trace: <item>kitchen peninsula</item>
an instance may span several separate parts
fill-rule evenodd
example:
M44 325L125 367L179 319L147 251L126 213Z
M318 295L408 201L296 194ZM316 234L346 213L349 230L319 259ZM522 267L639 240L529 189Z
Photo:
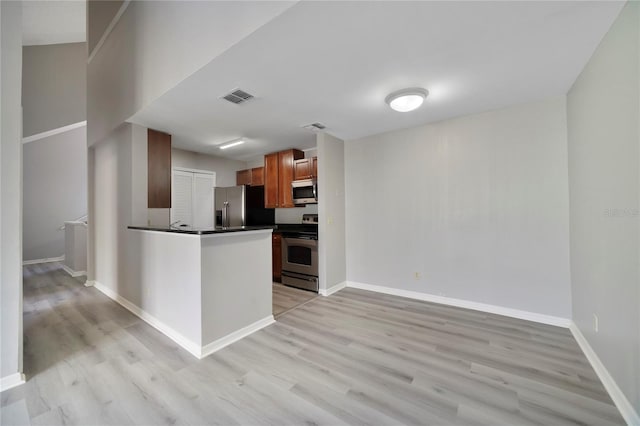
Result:
M129 275L125 281L129 284L118 289L118 302L165 334L198 358L202 358L231 343L273 322L272 310L271 251L272 227L242 227L222 229L202 229L161 227L129 226L127 233L128 247L133 255L127 258Z

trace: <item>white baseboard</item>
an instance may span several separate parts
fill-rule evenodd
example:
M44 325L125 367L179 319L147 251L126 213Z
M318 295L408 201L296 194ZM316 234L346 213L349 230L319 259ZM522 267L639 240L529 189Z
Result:
M331 287L327 289L320 289L319 292L322 296L329 296L334 293L341 290L347 286L347 283L348 282L344 281Z
M85 287L90 287L95 286L95 284L96 282L92 280L86 280L84 284Z
M346 286L355 288L397 296L435 303L445 305L458 307L510 317L566 328L569 328L571 321L570 319L531 312L493 305L458 299L418 292L387 287L356 282L348 281Z
M152 315L143 310L139 307L126 299L122 297L112 290L97 281L93 281L93 286L104 294L159 331L168 337L180 346L196 357L201 358L202 349L200 345L192 341L170 327Z
M601 361L580 330L576 324L572 321L569 328L577 342L609 394L621 414L628 425L640 425L640 417Z
M65 255L57 257L40 259L35 259L31 260L23 261L23 266L35 264L45 263L58 262L63 262L65 259Z
M98 282L88 280L85 284L86 287L93 286L101 292L168 337L180 346L196 357L201 359L275 322L274 317L270 315L237 331L231 333L204 346L202 346L190 340L163 322L126 299L122 297L109 288Z
M255 322L243 328L214 341L202 347L202 350L199 358L203 358L237 341L275 322L273 315L269 315L269 316Z
M16 373L11 375L0 378L0 393L10 389L23 384L26 382L25 375L22 373Z
M66 272L72 277L76 277L86 275L86 271L75 271L68 267L67 265L63 264L62 265L62 269Z

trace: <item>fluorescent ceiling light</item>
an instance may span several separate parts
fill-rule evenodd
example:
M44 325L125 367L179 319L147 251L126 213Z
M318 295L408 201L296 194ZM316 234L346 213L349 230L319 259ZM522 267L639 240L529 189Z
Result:
M233 142L220 146L219 149L223 150L229 148L240 145L245 143L245 141L243 140L240 140Z
M409 88L398 91L392 93L386 97L385 101L393 110L401 112L406 112L414 110L418 108L422 105L428 94L427 90L420 88Z

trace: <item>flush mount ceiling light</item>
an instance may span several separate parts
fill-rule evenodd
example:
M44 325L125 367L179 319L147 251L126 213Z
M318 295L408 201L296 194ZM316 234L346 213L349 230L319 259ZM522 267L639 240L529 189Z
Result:
M238 140L233 142L225 144L220 146L219 149L223 150L226 149L243 144L246 142L243 140Z
M416 109L420 107L428 95L428 91L422 88L409 88L394 92L386 97L385 101L393 110L401 112L408 112Z

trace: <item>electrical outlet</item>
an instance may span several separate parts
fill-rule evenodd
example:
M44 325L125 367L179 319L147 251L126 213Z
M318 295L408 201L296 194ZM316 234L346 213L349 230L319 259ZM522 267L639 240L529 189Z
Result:
M420 272L415 272L414 274L414 278L415 280L419 280L421 279L421 275Z
M594 313L593 316L593 321L594 331L597 333L599 330L599 320L598 315Z
M327 222L329 225L333 224L333 217L331 216L329 216L327 220Z

